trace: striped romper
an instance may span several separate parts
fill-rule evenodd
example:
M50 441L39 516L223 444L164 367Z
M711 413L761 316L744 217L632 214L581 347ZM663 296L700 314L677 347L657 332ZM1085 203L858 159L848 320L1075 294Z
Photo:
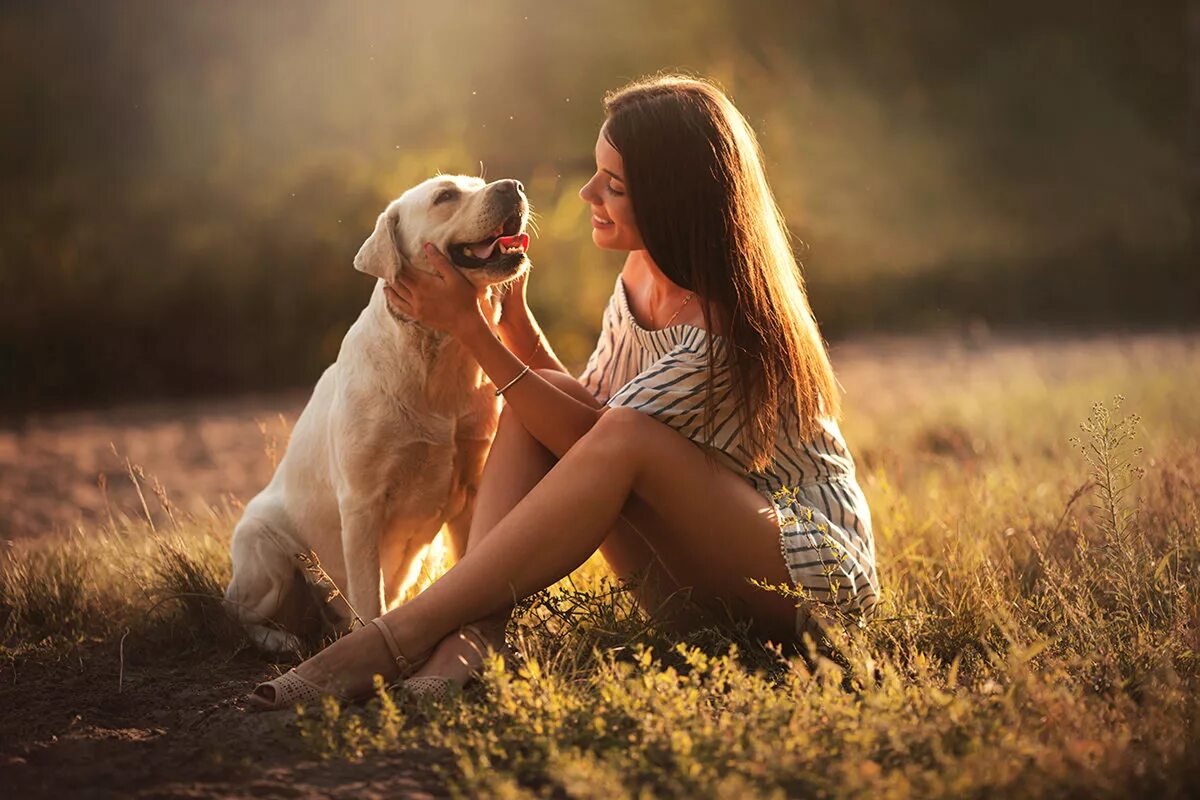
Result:
M646 330L633 319L620 275L605 311L599 340L579 380L599 401L610 407L629 407L654 417L703 446L702 413L707 376L706 351L711 347L718 358L714 399L717 403L713 442L717 459L748 481L775 510L779 522L781 551L793 583L811 593L815 599L870 618L880 594L869 508L855 476L855 466L835 419L825 418L820 434L805 442L796 430L788 431L782 421L772 463L763 471L749 472L747 450L737 440L739 419L726 372L720 366L727 338L685 323L658 330ZM803 628L808 614L801 609L796 623Z

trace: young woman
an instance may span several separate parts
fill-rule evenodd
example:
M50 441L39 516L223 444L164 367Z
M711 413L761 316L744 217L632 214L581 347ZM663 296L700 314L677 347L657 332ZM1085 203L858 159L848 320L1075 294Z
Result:
M870 516L836 419L839 407L837 385L750 126L723 93L708 81L664 76L635 83L605 97L606 117L595 146L596 172L579 193L591 209L592 239L599 248L629 252L603 319L601 339L578 381L554 355L526 304L524 279L505 300L498 340L479 311L475 290L437 250L427 247L441 277L410 272L387 292L397 310L457 337L472 353L507 401L482 477L465 557L417 597L341 639L281 678L258 686L249 700L258 708L284 708L329 692L347 699L370 694L375 673L423 692L465 682L479 665L482 646L503 647L504 626L514 602L561 579L598 549L616 574L633 582L639 603L680 626L698 625L717 611L739 615L764 637L793 641L807 618L794 601L752 585L749 579L802 587L818 601L870 616L879 594Z

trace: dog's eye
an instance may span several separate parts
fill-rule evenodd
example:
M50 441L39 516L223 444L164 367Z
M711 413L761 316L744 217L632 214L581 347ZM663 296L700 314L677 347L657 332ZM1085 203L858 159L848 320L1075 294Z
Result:
M434 201L434 205L448 202L457 198L459 194L457 189L449 188L443 190L436 195Z

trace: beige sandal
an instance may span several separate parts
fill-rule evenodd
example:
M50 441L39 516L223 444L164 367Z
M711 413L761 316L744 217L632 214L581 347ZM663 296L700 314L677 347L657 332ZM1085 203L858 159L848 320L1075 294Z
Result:
M278 678L259 684L247 698L249 705L258 710L267 711L293 707L297 704L307 705L319 702L323 696L333 696L341 702L346 702L352 699L303 677L293 668ZM398 679L415 672L427 660L432 651L427 652L422 658L414 661L403 655L390 629L377 617L371 621L381 633L399 671ZM273 696L268 698L263 690L273 691Z
M446 699L458 685L457 681L445 676L419 676L402 681L401 687L409 697L419 700L431 700L439 702ZM460 629L459 634L471 633L479 641L489 646L490 641L478 626L472 623L464 626ZM506 664L511 661L512 651L506 644L502 644L496 651L504 657ZM473 673L461 688L465 688L479 677ZM481 649L476 645L477 651Z

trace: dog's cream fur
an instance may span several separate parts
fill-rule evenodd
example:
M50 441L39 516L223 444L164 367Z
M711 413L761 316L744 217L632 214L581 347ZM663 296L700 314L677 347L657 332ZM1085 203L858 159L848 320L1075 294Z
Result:
M363 621L370 621L392 606L416 555L446 524L458 555L465 546L476 488L498 419L499 403L492 384L469 353L453 338L406 318L387 301L383 288L404 268L432 271L421 245L430 241L448 255L450 245L480 241L518 210L523 231L528 210L517 182L441 175L417 185L389 204L354 260L355 268L378 278L368 304L345 336L335 363L325 371L293 429L287 450L268 486L248 503L232 539L233 578L226 592L227 607L263 649L280 652L298 648L296 611L312 592L295 556L311 549ZM524 255L507 257L503 266L461 269L462 274L484 290L493 325L499 317L498 285L513 279L529 267ZM344 627L350 617L344 603L333 601L321 613L334 613L333 624Z

